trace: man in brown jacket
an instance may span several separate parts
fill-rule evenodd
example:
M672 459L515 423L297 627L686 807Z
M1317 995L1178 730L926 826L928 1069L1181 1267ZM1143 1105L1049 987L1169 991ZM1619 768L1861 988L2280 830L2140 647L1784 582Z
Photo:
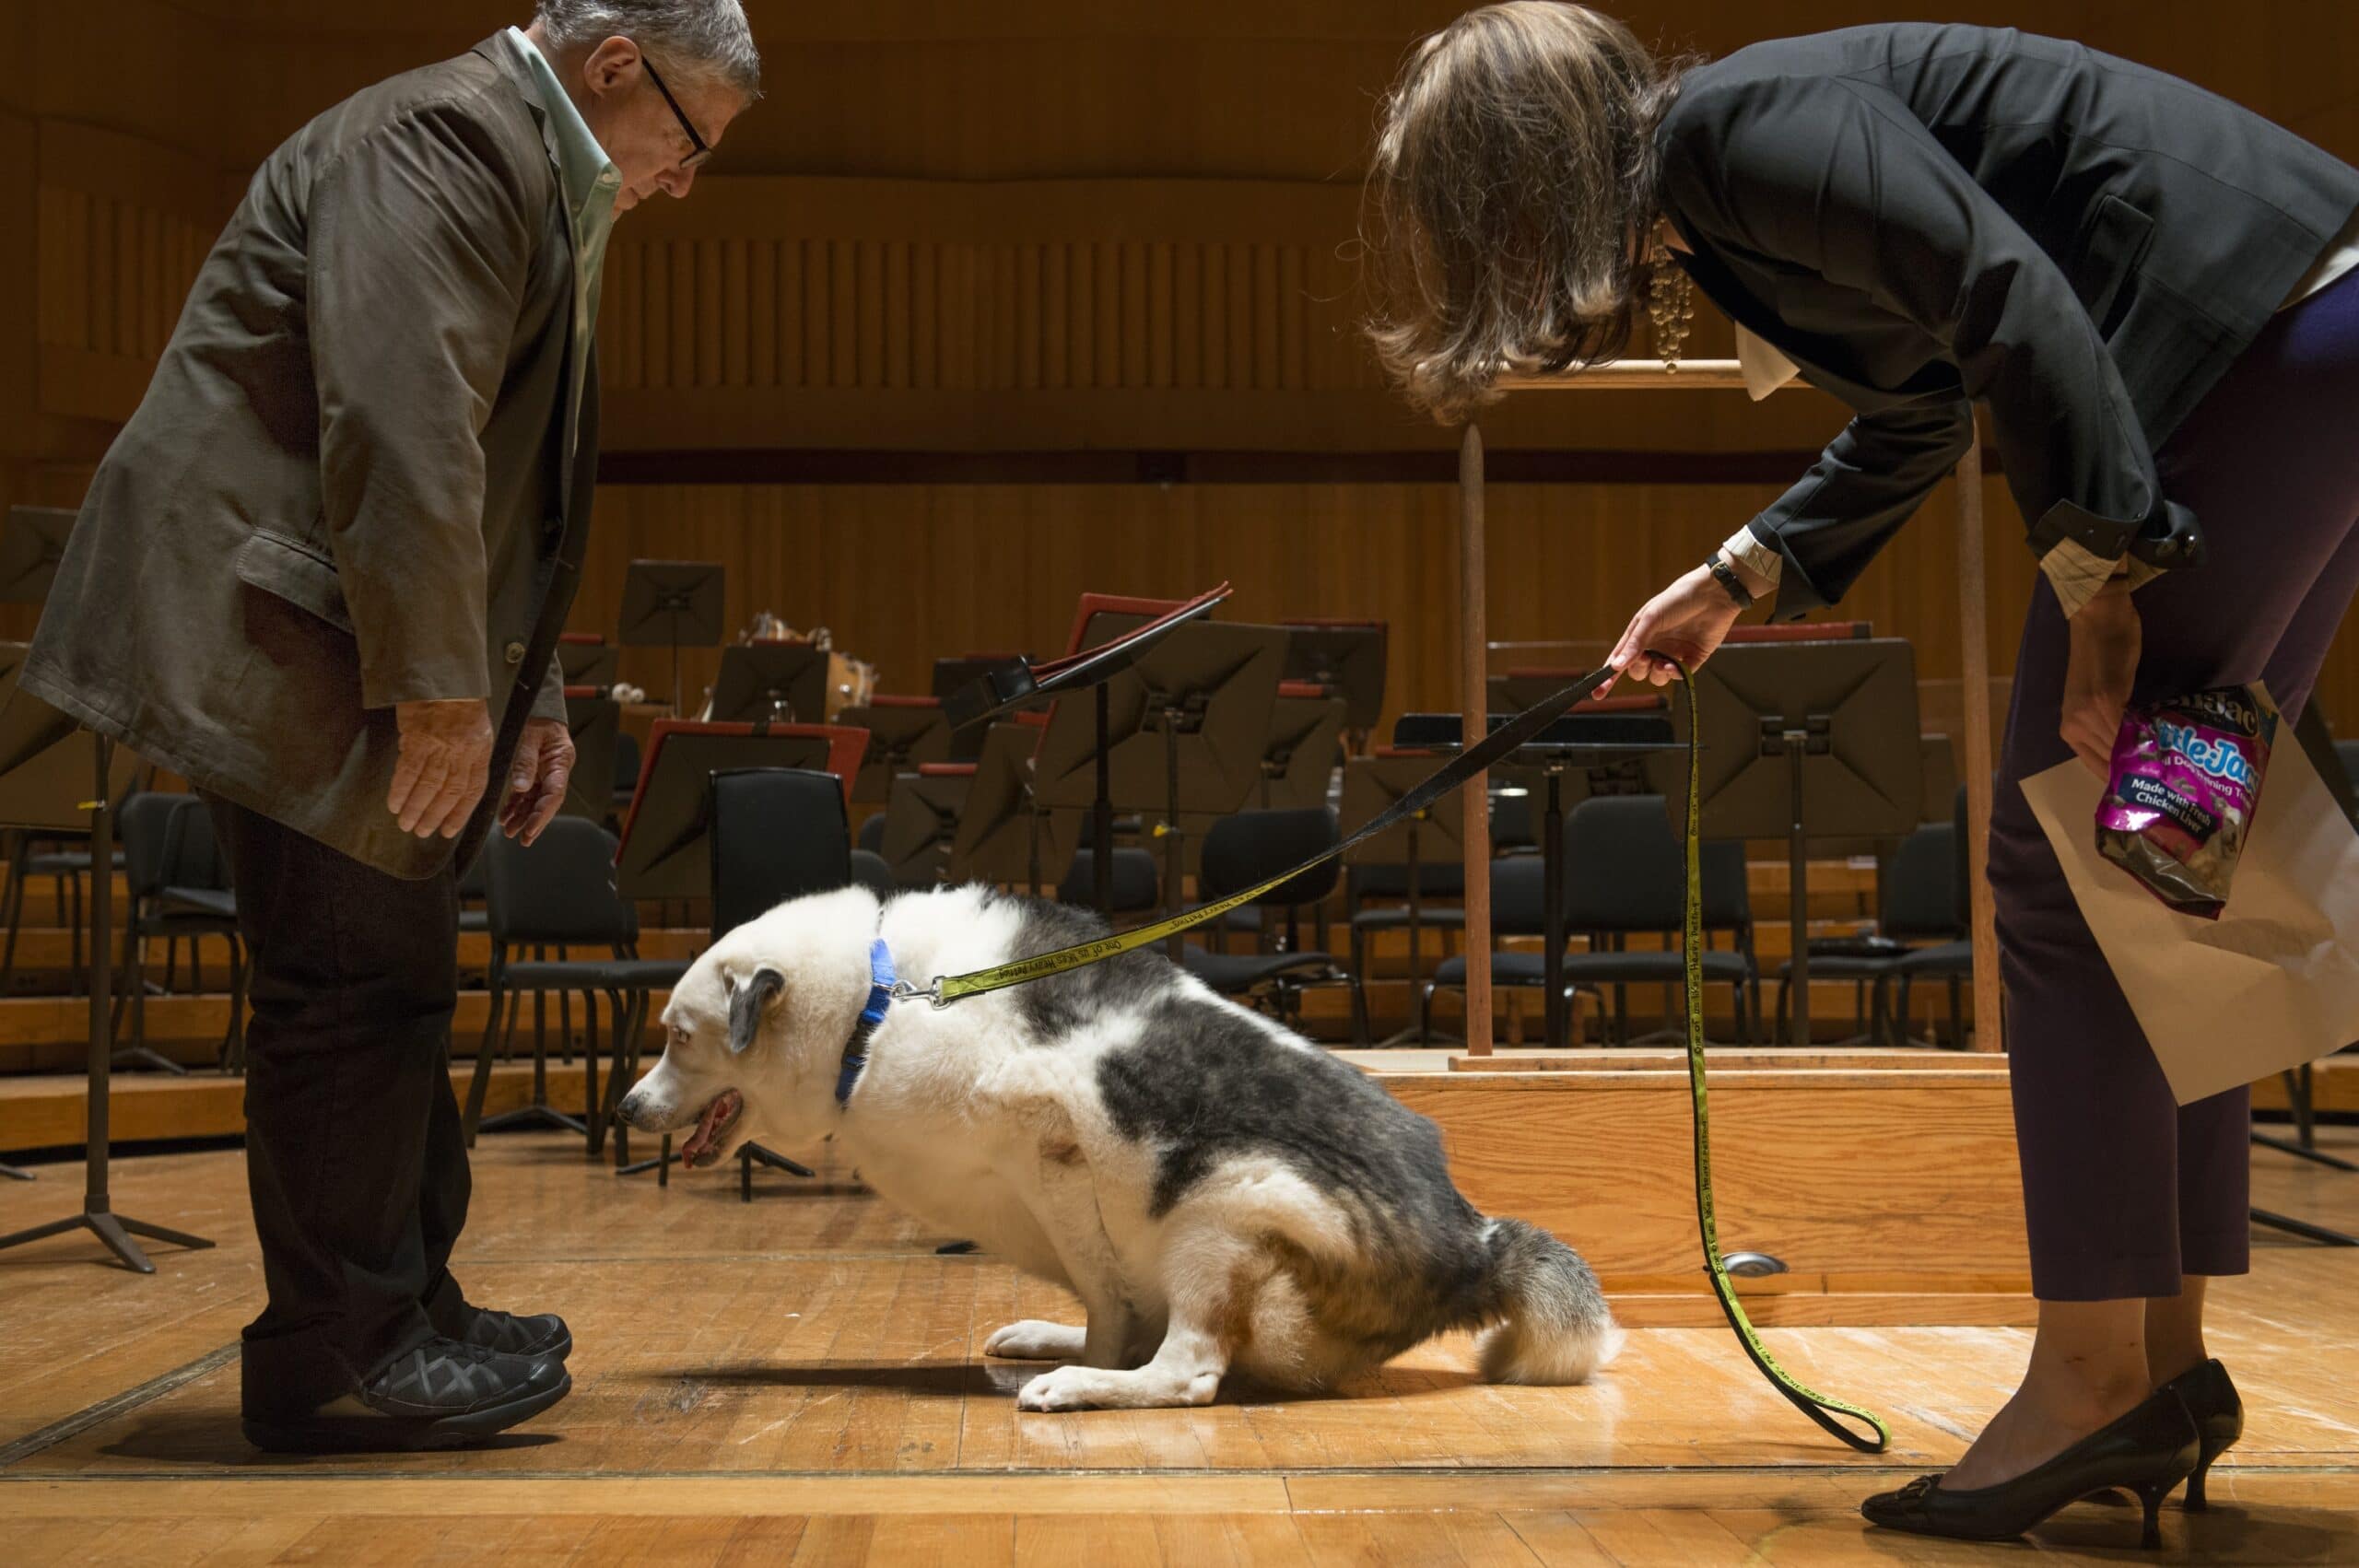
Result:
M533 25L362 92L312 122L268 158L204 267L147 393L95 476L20 679L24 690L187 778L206 798L231 863L254 967L247 1099L249 1173L269 1304L243 1338L243 1409L248 1439L273 1450L437 1445L483 1437L547 1409L569 1390L565 1324L471 1306L445 1267L466 1211L470 1178L447 1066L455 988L456 879L494 823L529 842L557 812L573 758L554 656L585 544L596 455L595 321L605 242L616 215L659 193L683 198L730 121L757 96L760 64L739 0L540 0Z

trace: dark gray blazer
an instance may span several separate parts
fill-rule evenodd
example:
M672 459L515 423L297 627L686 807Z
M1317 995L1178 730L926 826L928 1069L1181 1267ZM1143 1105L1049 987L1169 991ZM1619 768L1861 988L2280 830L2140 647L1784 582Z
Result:
M2128 553L2162 568L2197 565L2203 552L2197 520L2161 493L2152 454L2253 337L2359 206L2359 172L2262 118L2177 79L2065 41L1969 26L1878 25L1760 43L1689 72L1659 132L1665 211L1696 252L1682 262L1715 305L1794 359L1804 379L1860 411L1804 478L1751 524L1786 560L1776 613L1784 619L1837 601L1973 439L1971 399L1989 404L2002 463L2039 555L2068 536L2107 560Z
M595 362L590 365L576 439L569 443L574 264L541 103L518 64L493 40L467 54L369 88L315 120L269 157L204 266L147 393L95 475L21 676L22 689L206 788L392 874L424 877L452 859L452 843L403 835L384 804L399 745L393 703L487 696L499 737L488 797L458 845L464 854L481 842L525 719L565 714L553 653L573 595L588 521L596 446Z

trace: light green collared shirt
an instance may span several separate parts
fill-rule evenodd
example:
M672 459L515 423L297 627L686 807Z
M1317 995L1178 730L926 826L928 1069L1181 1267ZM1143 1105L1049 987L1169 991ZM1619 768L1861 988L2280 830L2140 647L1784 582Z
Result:
M511 26L502 35L536 87L546 111L549 145L574 241L573 406L578 410L598 317L606 249L616 219L620 176L544 55L525 32ZM576 431L567 431L569 451Z

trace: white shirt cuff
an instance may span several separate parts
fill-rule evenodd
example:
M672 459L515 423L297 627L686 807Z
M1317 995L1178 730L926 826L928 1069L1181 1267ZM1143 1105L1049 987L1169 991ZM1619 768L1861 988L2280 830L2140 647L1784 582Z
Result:
M1776 549L1761 542L1753 532L1749 525L1740 529L1720 546L1720 550L1732 561L1742 565L1774 587L1781 578L1783 557Z

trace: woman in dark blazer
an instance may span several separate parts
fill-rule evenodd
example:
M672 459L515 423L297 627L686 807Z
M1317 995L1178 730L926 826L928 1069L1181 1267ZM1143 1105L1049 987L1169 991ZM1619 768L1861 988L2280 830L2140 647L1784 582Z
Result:
M1708 64L1659 62L1618 24L1578 6L1523 2L1473 12L1418 48L1387 104L1373 180L1387 306L1373 330L1379 354L1415 403L1453 419L1487 401L1504 367L1571 369L1615 357L1642 312L1674 353L1691 283L1735 322L1755 395L1794 371L1857 413L1798 484L1635 615L1611 659L1625 676L1656 683L1711 655L1745 604L1774 592L1778 619L1836 603L1974 439L1974 404L1984 403L2041 572L2018 656L1990 844L2016 1118L2039 1327L2025 1382L1952 1471L1867 1503L1877 1523L1935 1534L2012 1536L2100 1482L2139 1487L2152 1504L2193 1469L2188 1505L2201 1506L2202 1470L2241 1430L2241 1406L2201 1335L2207 1279L2247 1271L2248 1094L2177 1106L2026 805L2020 780L2076 755L2102 775L2128 700L2264 678L2289 718L2299 713L2359 580L2359 173L2271 123L2181 81L2063 41L1978 28L1895 24L1761 43Z

